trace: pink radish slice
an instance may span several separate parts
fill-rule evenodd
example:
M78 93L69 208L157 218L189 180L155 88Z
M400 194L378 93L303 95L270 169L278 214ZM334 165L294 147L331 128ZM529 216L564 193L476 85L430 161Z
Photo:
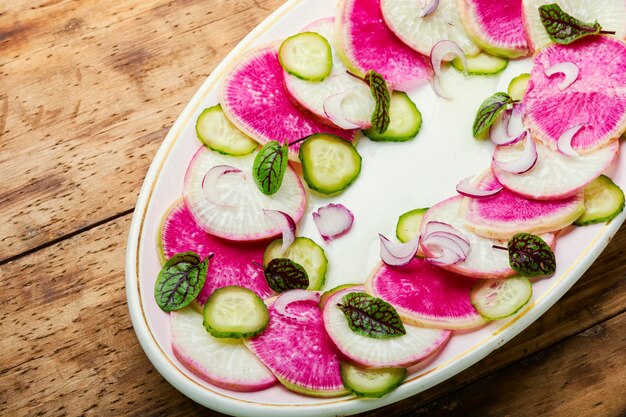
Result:
M487 52L494 55L498 55L510 58L528 55L529 47L522 19L522 0L495 1L491 0L460 0L459 5L462 21L466 30L474 42Z
M436 43L430 51L430 58L431 64L434 70L434 77L432 83L433 88L436 94L440 97L448 99L450 98L444 91L440 83L441 65L443 61L450 61L457 57L462 61L463 68L467 68L467 60L463 51L455 42L447 40L443 40Z
M225 114L235 126L261 144L274 140L284 144L286 138L290 143L315 133L331 133L348 140L354 140L355 132L330 127L317 121L297 108L290 99L284 86L284 74L277 57L279 45L271 44L248 52L238 59L236 65L226 73L220 93L220 103ZM290 158L296 160L300 142L289 147Z
M573 223L585 210L582 192L561 200L534 200L528 199L504 188L500 193L487 199L466 198L463 202L462 209L462 216L467 220L467 228L475 233L488 238L507 240L517 233L522 232L538 234L557 231ZM473 183L480 189L487 189L502 187L489 168L474 179Z
M425 233L426 225L432 221L444 222L451 225L463 233L470 242L470 248L467 258L463 261L450 265L443 265L442 268L465 276L484 279L508 277L516 274L509 266L508 252L494 249L492 245L507 246L507 241L491 239L480 236L467 229L465 217L461 215L461 205L464 197L456 196L443 201L430 208L422 218L421 234ZM545 234L540 236L551 246L555 243L554 234ZM434 258L438 255L422 245L421 247L425 256Z
M606 146L593 152L583 154L574 158L553 150L540 143L536 144L538 156L535 166L527 172L522 174L513 174L499 169L496 165L492 165L492 169L499 182L507 188L527 198L543 200L556 200L571 196L579 192L582 188L600 175L617 157L619 150L619 142L616 140ZM493 157L503 161L517 159L522 151L519 144L512 146L497 146Z
M432 71L425 56L413 50L397 38L382 22L380 0L343 0L339 2L335 26L336 47L338 52L348 69L356 73L364 74L370 70L374 70L383 76L388 83L396 90L405 91L427 81L432 75Z
M579 69L577 65L571 62L561 62L555 64L548 68L544 70L545 76L551 77L555 74L562 73L564 77L562 81L558 85L559 90L563 90L570 86L571 84L575 82L578 77L579 73Z
M310 300L293 302L286 306L286 312L299 318L286 317L277 312L274 306L274 299L267 299L266 302L270 316L270 320L267 328L261 335L244 341L247 347L266 365L285 387L294 391L314 396L329 397L343 395L347 393L342 382L339 365L339 360L332 344L325 333L322 317L317 302Z
M255 292L259 297L265 298L273 294L265 279L262 268L255 267L252 262L263 263L263 256L266 246L266 242L258 242L250 243L240 242L236 244L206 233L198 226L183 202L179 201L164 215L159 238L159 248L163 263L177 253L189 251L195 251L202 259L212 254L205 283L197 298L199 304L204 304L208 298L216 289L227 286L235 285L247 288Z
M202 315L187 306L187 308L170 313L170 318L172 338L172 350L177 359L188 369L202 379L222 388L238 391L258 391L269 387L275 384L277 380L274 376L256 356L246 348L242 341L231 339L222 339L211 336L204 327Z
M424 259L414 258L408 265L400 267L389 267L383 264L378 265L367 280L365 286L367 292L386 301L394 306L404 322L419 326L443 329L465 329L478 327L487 322L474 308L470 300L470 290L475 280L458 275L431 264Z
M417 236L413 239L405 243L396 243L391 241L381 234L379 234L380 244L380 256L382 261L387 265L396 266L406 265L416 255L419 244L419 237Z
M354 216L352 212L342 204L329 203L328 205L319 208L317 212L313 212L312 215L314 222L323 239L327 241L343 236L350 230L354 221Z
M626 42L613 38L601 36L591 36L566 46L557 44L551 45L540 51L534 58L534 65L524 101L526 108L524 122L535 138L540 140L553 149L557 149L558 138L572 126L586 124L572 139L572 146L579 154L588 153L605 146L618 137L626 128ZM543 70L561 62L570 62L578 67L580 71L576 82L563 91L558 88L563 76L548 77Z
M289 215L297 222L303 214L306 204L306 194L301 182L291 167L288 166L280 189L271 196L264 195L257 189L251 176L255 154L237 157L226 156L201 147L192 159L186 173L183 188L183 196L186 204L197 224L208 233L231 240L261 240L279 235L282 230L273 220L264 214L263 209L281 211ZM229 165L243 172L237 175L223 175L216 185L220 203L216 204L212 198L207 198L202 188L202 182L207 173L216 165ZM222 205L231 206L226 209Z
M354 292L364 292L364 286L358 286L341 290L330 296L324 305L322 314L326 331L338 350L351 360L364 366L377 368L390 367L409 367L430 357L441 349L450 338L451 332L447 330L422 328L405 323L406 334L398 337L383 339L376 339L360 335L351 330L344 314L337 306L345 295Z
M519 154L517 159L503 161L494 157L492 162L494 167L496 167L500 170L510 173L517 174L521 174L528 171L536 164L538 156L535 143L528 133L524 133L525 140L521 142L523 145L523 150Z

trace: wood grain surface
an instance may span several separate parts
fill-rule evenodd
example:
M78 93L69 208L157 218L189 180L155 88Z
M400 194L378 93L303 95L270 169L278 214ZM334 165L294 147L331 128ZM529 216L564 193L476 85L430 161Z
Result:
M152 157L179 113L206 77L239 40L280 5L283 1L221 0L0 0L0 277L3 287L0 297L0 416L206 416L219 415L192 402L169 385L148 362L133 332L125 298L123 261L131 215L140 187ZM422 394L364 415L377 416L433 415L460 416L626 416L625 318L626 300L626 227L622 227L605 252L567 295L522 334L468 370Z

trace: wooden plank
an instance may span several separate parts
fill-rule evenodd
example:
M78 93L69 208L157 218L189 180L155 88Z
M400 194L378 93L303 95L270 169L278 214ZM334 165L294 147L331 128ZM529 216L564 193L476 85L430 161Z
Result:
M127 215L39 251L0 266L0 279L3 284L0 318L0 349L2 356L0 363L0 415L22 416L43 415L165 415L170 416L215 415L196 405L174 389L152 368L136 340L125 303L124 282L124 252L130 217ZM472 379L481 377L614 316L624 310L626 263L626 226L622 228L607 249L582 279L558 304L518 337L462 375L429 391L371 414L385 416L400 415L415 409L434 397ZM617 344L622 336L608 331L605 344ZM579 392L565 388L557 391L564 398L575 398Z
M493 416L524 417L529 416L576 417L623 417L626 413L626 366L623 359L626 348L626 313L618 316L591 328L553 347L531 356L523 361L464 388L415 411L415 415L427 415L431 417L480 415L484 417Z
M131 210L135 203L137 193L153 156L176 117L213 68L238 41L280 4L282 0L267 1L262 9L252 0L123 1L40 1L29 9L27 0L21 0L0 15L0 179L0 235L0 262L98 222Z

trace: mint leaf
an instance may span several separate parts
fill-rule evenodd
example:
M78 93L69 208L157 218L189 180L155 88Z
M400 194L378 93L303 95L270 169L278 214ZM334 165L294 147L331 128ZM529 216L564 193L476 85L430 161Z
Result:
M557 3L539 6L539 13L541 21L548 35L553 42L566 45L585 36L598 34L602 29L601 25L596 20L593 24L585 23L577 19L563 11Z
M364 80L370 87L372 95L375 100L375 108L371 120L373 128L377 130L380 134L384 133L388 128L390 123L390 94L385 79L379 74L372 70L370 70L365 75Z
M523 276L530 277L552 275L556 269L556 262L554 253L544 240L538 236L526 233L518 233L512 237L508 243L509 261L511 268Z
M485 100L481 105L477 113L473 126L473 133L474 137L477 137L488 129L493 124L497 117L506 107L512 100L508 94L502 92L498 92Z
M407 333L400 318L393 306L379 298L373 297L367 293L359 292L354 292L345 295L342 299L342 304L337 304L345 316L352 331L361 335L373 338L387 338L400 336Z
M279 293L293 289L307 289L309 285L309 280L305 269L297 263L287 258L275 258L268 263L264 270L265 277L269 285L272 290Z
M272 195L278 191L282 183L286 170L288 159L288 144L282 145L277 141L270 141L263 146L256 156L253 165L253 178L259 190L266 195Z
M157 278L155 285L154 293L157 304L161 309L167 312L184 308L194 300L202 288L205 282L208 268L209 256L203 260L194 252L184 252L173 256L164 265Z

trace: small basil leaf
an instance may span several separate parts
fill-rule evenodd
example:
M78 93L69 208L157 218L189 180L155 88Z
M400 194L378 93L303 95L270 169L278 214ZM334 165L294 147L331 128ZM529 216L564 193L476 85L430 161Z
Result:
M256 156L253 165L253 178L259 190L266 195L272 195L278 191L282 183L287 166L288 158L288 145L282 145L277 141L270 141L263 146Z
M553 4L543 5L539 7L539 11L540 19L548 35L552 41L561 44L568 44L585 36L597 34L603 29L597 21L592 24L582 22L563 11L558 4L554 3Z
M200 257L194 252L184 252L173 256L164 265L157 278L155 285L154 293L157 304L161 309L167 312L184 308L194 300L202 288L206 279L209 261L208 257L201 261Z
M508 243L509 261L511 268L523 276L530 277L552 275L556 269L556 262L554 253L544 240L538 236L526 233L518 233L512 237Z
M473 126L473 133L474 137L477 137L488 129L493 124L497 117L506 107L511 101L511 97L507 94L502 92L498 92L485 100L481 105L477 113Z
M309 285L308 275L303 267L297 263L287 258L275 258L268 263L264 270L265 277L270 288L274 291L279 293L293 289L307 289Z
M401 336L407 333L400 318L394 307L381 299L362 292L354 292L345 295L342 299L341 304L336 304L344 314L352 331L361 335L373 338L384 338Z
M388 128L390 123L390 94L385 79L379 74L372 70L369 70L364 77L365 82L369 85L372 95L375 100L375 108L371 118L372 126L375 129L381 134L385 132Z

